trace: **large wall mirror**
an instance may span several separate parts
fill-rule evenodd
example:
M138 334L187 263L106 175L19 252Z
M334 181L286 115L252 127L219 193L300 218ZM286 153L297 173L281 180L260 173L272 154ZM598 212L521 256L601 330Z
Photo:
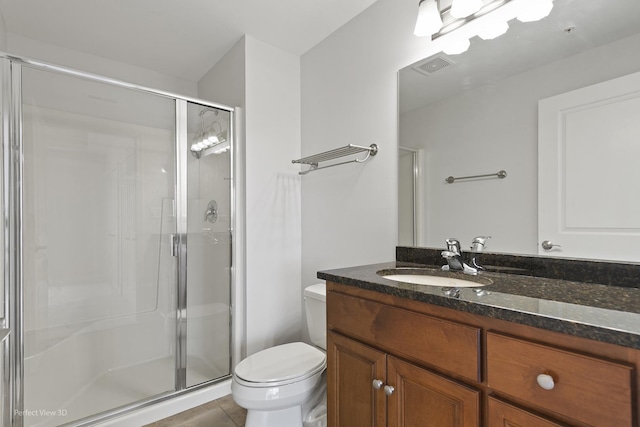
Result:
M400 163L400 186L420 184L421 197L400 206L400 222L410 217L402 210L415 205L415 237L401 232L400 245L414 245L441 248L448 237L456 237L467 248L475 236L491 236L486 249L493 252L640 262L640 2L636 0L555 0L551 14L541 21L525 23L511 20L509 32L493 40L472 39L468 51L459 55L434 54L399 71L399 146L419 153L419 174L406 173ZM446 182L447 177L461 178L486 174L490 176ZM506 171L506 177L498 177L498 171Z

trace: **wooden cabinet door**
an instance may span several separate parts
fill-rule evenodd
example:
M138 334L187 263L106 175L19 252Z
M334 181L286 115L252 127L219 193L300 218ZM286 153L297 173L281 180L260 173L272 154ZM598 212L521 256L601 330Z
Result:
M508 404L492 397L488 398L488 427L565 427L565 425L556 423L545 419L516 407Z
M385 353L379 351L330 331L327 336L327 350L328 366L327 373L328 427L386 427L386 397L382 388L376 390L373 386L373 380L380 380L383 388L386 376Z
M388 399L388 427L423 427L427 426L448 427L480 427L480 392L467 386L431 372L391 356L387 356L387 383L395 389Z

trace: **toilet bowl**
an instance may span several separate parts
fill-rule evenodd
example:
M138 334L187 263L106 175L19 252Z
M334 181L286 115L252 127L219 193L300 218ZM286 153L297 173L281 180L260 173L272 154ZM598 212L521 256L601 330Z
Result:
M317 405L322 404L326 395L326 354L321 349L302 342L295 342L269 348L253 354L239 363L234 370L231 388L234 401L240 406L248 410L245 427L302 427L305 416ZM325 290L324 283L305 288L305 304L307 316L307 325L314 325L315 332L309 331L313 343L322 349L326 349L326 337Z

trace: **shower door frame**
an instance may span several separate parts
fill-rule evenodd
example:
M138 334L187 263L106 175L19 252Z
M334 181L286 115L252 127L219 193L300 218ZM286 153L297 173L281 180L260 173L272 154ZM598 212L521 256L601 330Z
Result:
M105 421L186 394L199 390L229 379L236 354L235 347L234 308L238 306L234 300L236 284L236 254L234 234L237 227L236 206L236 125L235 108L199 99L184 96L77 70L0 52L2 119L2 208L4 235L4 318L0 318L0 327L10 329L11 333L0 346L3 356L1 369L3 393L0 403L2 411L1 426L23 427L23 417L15 415L24 409L24 334L23 313L24 301L22 221L23 215L22 81L21 76L23 66L57 73L172 99L175 103L175 135L174 146L175 172L175 194L177 256L176 295L175 373L175 390L157 395L69 423L70 426L89 426L98 421ZM189 144L187 132L187 103L192 103L229 112L230 166L230 265L229 374L187 388L186 368L187 364L187 161L189 153Z

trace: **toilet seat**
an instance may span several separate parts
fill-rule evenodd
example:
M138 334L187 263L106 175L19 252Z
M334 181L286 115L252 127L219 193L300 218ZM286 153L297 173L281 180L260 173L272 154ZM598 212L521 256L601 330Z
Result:
M276 387L304 380L317 374L326 368L326 355L316 348L301 342L296 342L273 347L263 350L248 357L239 363L234 370L235 379L238 383L248 387Z

